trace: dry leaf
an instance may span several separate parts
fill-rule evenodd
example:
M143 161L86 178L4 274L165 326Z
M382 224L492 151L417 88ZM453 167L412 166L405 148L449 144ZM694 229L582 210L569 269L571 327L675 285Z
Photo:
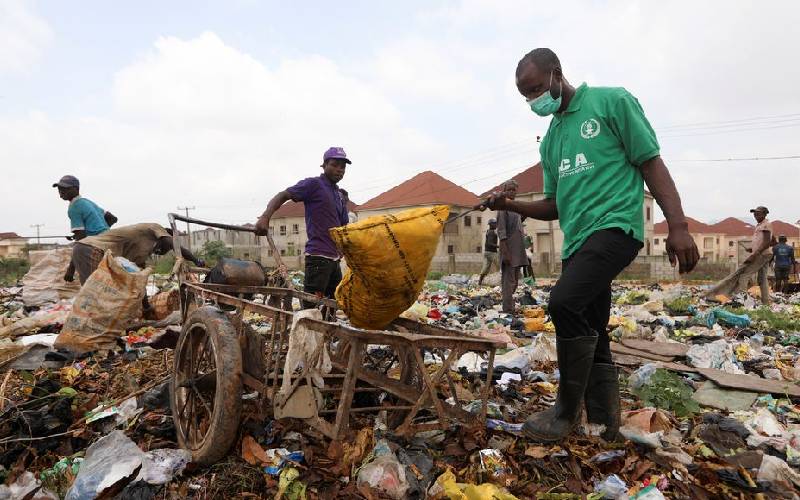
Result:
M529 446L525 451L525 455L534 458L541 459L549 455L551 451L547 448L538 446Z
M266 455L265 450L257 443L253 437L248 435L242 439L242 458L251 465L260 465L264 463L269 463L269 459Z

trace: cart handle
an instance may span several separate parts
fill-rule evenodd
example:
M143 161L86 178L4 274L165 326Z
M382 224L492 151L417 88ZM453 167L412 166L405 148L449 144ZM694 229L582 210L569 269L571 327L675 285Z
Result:
M255 233L255 229L249 227L206 221L184 216L169 212L168 216L173 233L177 234L177 229L175 223L176 220L188 223L192 223L209 227L244 232ZM289 283L289 279L287 269L283 262L271 236L267 233L266 237L279 271L286 282ZM173 239L174 243L176 255L180 255L180 246L177 239Z

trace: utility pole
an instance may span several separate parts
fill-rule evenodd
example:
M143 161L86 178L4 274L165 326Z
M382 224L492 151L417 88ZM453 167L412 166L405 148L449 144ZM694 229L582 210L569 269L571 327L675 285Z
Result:
M37 236L37 246L41 246L40 235L40 228L45 226L43 225L45 224L33 224L29 227L37 229L36 230Z
M185 213L185 215L188 219L190 210L194 210L196 209L195 205L190 207L188 206L183 207L177 206L177 210L181 211L182 209ZM191 251L192 247L190 225L187 220L186 224L187 228L187 235L188 241L187 246Z

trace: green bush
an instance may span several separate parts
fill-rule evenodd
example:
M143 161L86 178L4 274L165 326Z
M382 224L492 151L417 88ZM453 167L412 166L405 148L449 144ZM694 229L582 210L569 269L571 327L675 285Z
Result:
M427 278L429 280L440 280L444 275L444 273L436 271L432 271L428 273Z
M203 245L200 255L201 258L206 261L206 266L210 268L215 266L219 259L225 257L232 257L232 250L226 246L224 242L220 241L209 241Z
M30 264L28 260L20 258L0 258L0 285L8 286L16 284L28 271L30 267Z
M175 261L175 256L171 254L167 254L157 259L154 264L154 274L170 274L174 265Z

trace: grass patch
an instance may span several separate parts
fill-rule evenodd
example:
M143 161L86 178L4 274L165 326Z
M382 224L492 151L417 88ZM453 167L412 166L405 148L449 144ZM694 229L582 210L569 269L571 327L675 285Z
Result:
M775 312L767 307L761 307L754 310L749 310L742 308L724 308L735 314L747 314L755 325L771 330L781 330L789 332L800 332L800 318L798 313L780 312Z
M0 258L0 285L7 286L14 285L27 273L30 267L30 264L28 260L20 258Z
M434 271L430 271L427 276L427 280L439 280L444 276L444 272Z
M173 254L169 254L158 258L154 264L154 274L160 274L165 275L170 274L172 270L175 263L175 258Z

